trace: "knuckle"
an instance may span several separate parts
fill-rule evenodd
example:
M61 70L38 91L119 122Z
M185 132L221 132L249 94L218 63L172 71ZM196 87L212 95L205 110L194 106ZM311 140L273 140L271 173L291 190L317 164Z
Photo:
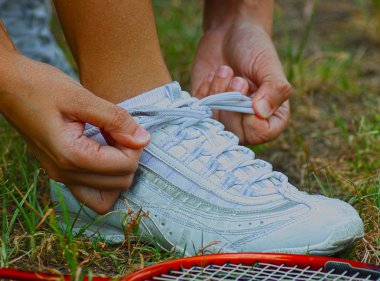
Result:
M277 87L280 93L287 99L289 98L292 92L292 87L290 83L286 81L282 81L277 84Z
M138 161L134 161L134 163L132 165L133 172L134 174L137 170L139 165Z
M112 123L115 128L120 128L124 126L129 125L132 123L132 119L127 112L127 111L119 107L117 107L112 110Z
M249 133L245 136L244 143L246 145L254 145L259 144L264 142L264 141L259 134Z
M128 190L131 186L133 182L133 177L134 179L133 175L129 175L125 177L124 176L123 183L123 189Z
M74 138L70 140L63 151L57 159L57 165L62 169L71 171L80 168L86 168L86 164L88 161L89 157L94 157L98 151L100 145L85 141L85 138Z
M258 131L254 128L246 128L245 130L244 128L243 136L244 137L240 138L240 144L245 145L253 145L258 143L257 141L257 137L258 133L255 131Z
M267 142L271 140L267 135L263 134L259 135L251 135L247 137L247 142L252 145L262 144Z
M282 130L272 130L267 132L266 132L261 135L258 135L257 141L258 139L259 143L265 143L275 139L276 138L281 134Z
M78 108L86 112L87 112L90 107L89 103L88 102L87 96L81 91L79 91L79 95L78 93L75 97L75 104L77 107Z
M137 169L139 164L139 160L141 155L141 151L131 150L127 152L128 161L126 164L126 172L130 174L133 174Z
M59 153L58 154L55 158L55 163L59 169L64 170L71 170L74 168L75 168L76 156L77 154L75 152L75 145L71 144L71 146Z
M57 170L49 168L46 168L44 169L47 174L48 174L50 178L54 180L59 182L63 182L64 180L64 178L61 173Z
M65 170L70 170L72 166L72 161L70 160L65 156L60 156L56 158L56 163L59 168Z
M217 93L219 89L218 90L218 86L214 84L213 84L210 86L209 93L207 94L211 95Z
M113 205L114 204L103 200L96 206L95 212L96 211L99 215L104 215L111 211Z
M138 168L138 163L139 162L133 160L129 161L127 169L126 173L127 172L129 176L133 176L133 175L136 171Z
M248 131L245 135L245 144L253 145L262 144L270 141L274 139L279 136L282 131L278 130L273 130L267 129L265 130L252 130Z
M75 112L81 111L79 112L81 112L88 117L90 116L90 113L92 109L91 103L90 103L88 98L88 94L86 91L86 90L79 89L75 94L70 96L71 100L70 105L70 109Z

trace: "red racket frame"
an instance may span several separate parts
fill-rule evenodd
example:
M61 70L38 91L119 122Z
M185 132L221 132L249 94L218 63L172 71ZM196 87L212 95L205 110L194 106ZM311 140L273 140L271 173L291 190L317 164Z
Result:
M336 262L347 263L354 267L380 271L380 267L363 263L343 259L322 257L290 254L262 253L234 253L232 254L215 254L198 256L173 260L156 264L142 269L131 274L121 279L120 281L142 281L152 277L167 273L170 270L179 270L182 268L189 268L195 265L202 266L206 266L209 264L222 265L228 262L246 265L251 265L256 262L268 263L276 265L280 265L284 264L290 266L298 265L303 267L310 266L310 269L317 270L324 267L327 262ZM29 272L12 269L0 269L0 279L6 279L22 281L60 280L71 281L71 276L67 275L63 275L40 273ZM112 280L111 278L93 277L92 281L108 281ZM88 276L83 279L89 281Z
M222 265L228 262L246 265L251 265L257 262L268 263L276 265L280 265L284 264L289 266L293 266L297 265L303 267L310 266L310 269L317 270L324 267L327 262L336 262L347 263L354 267L373 270L380 270L380 267L363 263L347 260L335 258L322 257L302 255L267 253L233 253L231 254L215 254L191 257L164 262L142 269L128 276L124 277L121 281L142 281L152 277L167 273L170 270L179 270L182 268L190 268L195 265L202 266L206 266L209 264Z

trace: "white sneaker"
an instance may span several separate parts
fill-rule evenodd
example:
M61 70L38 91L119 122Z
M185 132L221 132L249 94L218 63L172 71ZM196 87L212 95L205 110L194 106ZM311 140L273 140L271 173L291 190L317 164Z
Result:
M133 186L121 195L109 216L87 229L87 234L96 231L115 242L125 240L121 222L130 210L137 212L141 209L150 215L141 219L139 232L145 237L150 237L167 250L175 250L190 255L196 254L198 250L206 246L209 252L269 251L274 252L303 253L330 255L342 250L363 236L363 224L356 211L348 204L338 200L315 195L309 195L298 190L290 184L284 174L272 171L272 166L263 160L255 159L254 153L247 148L238 145L238 138L231 133L223 130L223 125L211 118L211 107L221 109L252 113L251 102L239 93L228 93L215 95L199 100L182 91L177 83L171 83L119 104L150 132L152 139L150 144L143 152ZM58 185L73 218L80 212L75 224L74 231L94 221L99 216L89 209L81 206L63 184ZM97 128L87 125L85 134L104 144L105 142ZM56 187L52 189L52 196L55 201L59 201Z

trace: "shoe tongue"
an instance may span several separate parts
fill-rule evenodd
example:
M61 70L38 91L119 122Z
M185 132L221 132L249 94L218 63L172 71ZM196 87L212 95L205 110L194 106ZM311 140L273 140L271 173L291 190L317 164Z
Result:
M172 82L172 83L165 85L166 91L166 96L172 103L184 97L183 96L179 83L178 85L178 82Z
M124 101L118 105L128 110L129 109L135 107L152 105L156 107L160 107L164 108L168 107L175 102L181 99L188 98L191 96L187 93L181 91L181 88L177 81L148 91L134 98ZM243 167L234 171L234 175L239 178L245 179L249 179L253 172L254 174L256 168L252 167ZM226 165L237 157L242 157L241 152L235 151L228 151L219 156L219 161L222 161ZM261 195L273 194L277 192L273 186L273 184L268 180L257 183L257 187L261 186L266 187L260 191ZM238 194L244 194L249 196L251 192L257 193L259 192L250 187L243 189L235 190ZM212 145L217 146L219 142L222 143L226 141L225 137L219 136L215 136L217 137ZM220 178L225 174L220 171L215 173ZM210 124L202 124L209 129L212 129ZM174 126L171 130L175 130ZM202 136L198 137L202 139ZM231 192L235 192L232 189Z
M163 86L150 90L135 97L127 100L118 104L120 106L126 109L141 106L153 105L159 107L168 107L177 100L185 98L188 94L182 92L180 86L178 82L173 82Z

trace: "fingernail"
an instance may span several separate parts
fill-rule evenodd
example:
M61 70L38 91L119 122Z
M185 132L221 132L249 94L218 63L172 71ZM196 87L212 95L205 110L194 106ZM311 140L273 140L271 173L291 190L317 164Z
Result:
M207 75L206 80L208 82L212 82L214 78L215 74L216 73L212 72L211 73Z
M241 91L243 87L243 81L240 79L233 79L231 83L231 88L236 91Z
M144 129L145 128L139 127L135 132L133 135L136 141L143 143L144 143L150 140L150 136L149 132Z
M269 104L266 100L262 99L256 102L256 109L260 115L264 117L265 118L269 118L271 116L272 110Z
M229 68L225 66L223 66L219 68L217 73L218 77L223 78L227 78L230 72Z

